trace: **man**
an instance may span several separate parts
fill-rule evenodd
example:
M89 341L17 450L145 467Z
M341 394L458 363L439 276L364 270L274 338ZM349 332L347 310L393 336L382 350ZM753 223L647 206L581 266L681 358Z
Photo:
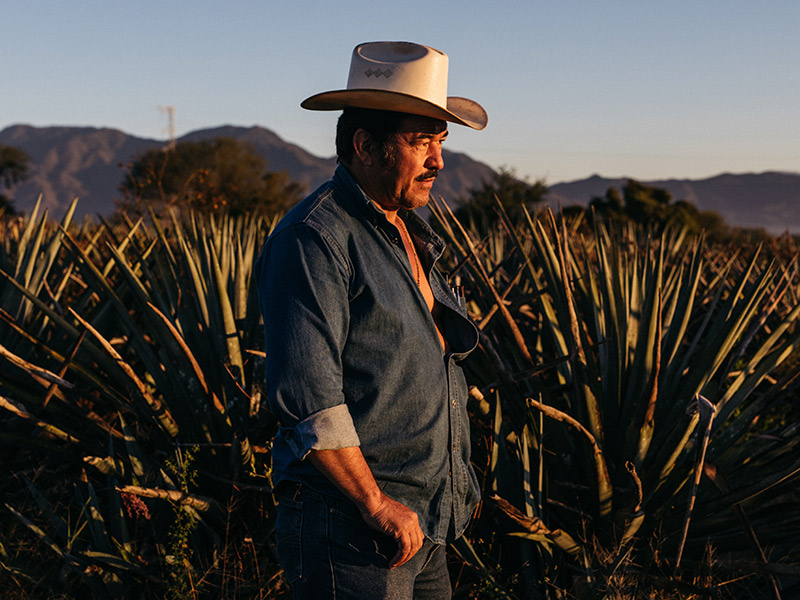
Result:
M465 379L458 364L477 344L477 331L435 264L445 248L441 239L412 211L427 204L431 187L443 165L442 150L449 121L482 130L488 120L482 107L469 99L446 97L448 56L432 48L405 42L376 42L358 45L353 52L347 89L317 94L300 104L310 110L343 110L337 126L338 166L333 178L285 215L266 242L256 267L260 301L265 320L268 398L281 424L273 445L273 474L278 506L276 528L277 550L295 598L450 598L451 592L445 556L445 543L461 535L480 496L470 461Z

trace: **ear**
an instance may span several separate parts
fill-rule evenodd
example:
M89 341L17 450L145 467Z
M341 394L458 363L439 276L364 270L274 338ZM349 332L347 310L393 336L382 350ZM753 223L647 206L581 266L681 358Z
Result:
M371 166L374 164L374 140L371 134L359 127L353 135L353 143L355 154L359 161L364 165Z

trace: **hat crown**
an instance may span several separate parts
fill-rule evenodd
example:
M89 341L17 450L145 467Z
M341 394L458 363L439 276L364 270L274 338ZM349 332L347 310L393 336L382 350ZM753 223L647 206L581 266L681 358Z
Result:
M374 89L414 95L440 106L446 106L447 98L448 56L444 53L431 47L409 42L369 42L357 45L353 52L348 80L347 89Z
M488 119L486 112L480 104L467 98L447 96L448 58L445 53L430 47L410 42L368 42L357 45L353 51L346 89L334 90L313 95L301 102L301 107L311 110L340 110L350 107L392 111L424 116L453 122L476 129L485 129Z

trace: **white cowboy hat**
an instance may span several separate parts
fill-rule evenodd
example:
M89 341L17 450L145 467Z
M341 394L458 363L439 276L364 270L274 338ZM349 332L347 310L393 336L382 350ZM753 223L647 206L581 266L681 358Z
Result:
M476 102L462 97L447 97L448 56L444 53L431 47L409 42L370 42L357 45L352 54L347 89L325 92L311 96L301 103L301 107L311 110L340 110L346 107L356 107L395 111L431 117L457 123L479 130L484 129L488 121L487 112Z

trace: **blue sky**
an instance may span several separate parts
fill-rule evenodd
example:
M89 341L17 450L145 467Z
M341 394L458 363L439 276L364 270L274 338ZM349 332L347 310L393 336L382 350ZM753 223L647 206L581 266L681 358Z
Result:
M336 113L305 112L298 103L313 93L345 87L351 50L358 42L383 39L415 41L439 48L450 55L449 94L473 98L487 108L490 124L482 133L452 125L448 146L495 167L514 168L519 176L555 183L594 175L648 179L676 177L702 178L725 172L800 171L800 2L794 0L680 2L637 0L574 1L360 2L354 0L274 2L249 0L207 1L0 1L0 129L13 124L110 126L141 137L165 139L168 121L158 106L174 105L177 134L225 124L264 126L315 154L332 156Z

